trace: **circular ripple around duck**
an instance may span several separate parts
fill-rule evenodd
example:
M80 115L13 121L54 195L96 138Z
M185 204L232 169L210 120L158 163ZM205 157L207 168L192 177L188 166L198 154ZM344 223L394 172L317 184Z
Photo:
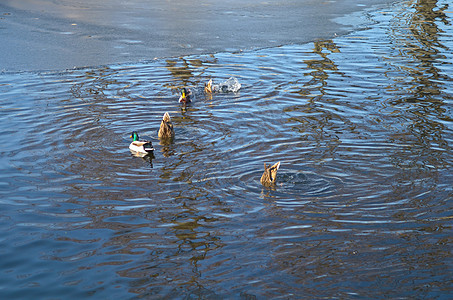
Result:
M244 174L240 177L240 186L246 189L250 192L260 194L262 197L271 199L279 205L286 206L301 206L313 201L323 201L329 199L338 195L342 182L339 178L324 176L309 171L291 170L286 170L279 172L276 185L271 187L265 187L261 185L259 181L262 173L257 171Z

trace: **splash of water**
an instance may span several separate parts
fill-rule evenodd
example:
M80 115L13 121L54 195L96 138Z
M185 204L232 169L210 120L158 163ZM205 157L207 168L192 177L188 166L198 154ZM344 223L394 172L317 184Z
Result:
M212 86L212 90L215 92L227 93L231 92L235 93L238 92L241 87L241 85L237 78L233 77L230 77L229 79L225 81L218 84L213 84Z

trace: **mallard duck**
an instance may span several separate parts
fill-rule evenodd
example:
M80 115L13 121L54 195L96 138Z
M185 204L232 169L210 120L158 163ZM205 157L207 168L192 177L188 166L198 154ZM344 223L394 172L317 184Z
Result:
M132 151L148 154L146 153L153 153L154 149L151 141L143 140L139 140L139 136L137 132L133 131L130 137L133 139L129 147Z
M158 132L158 137L161 138L170 138L174 137L174 130L172 122L171 124L171 119L169 114L167 111L163 116L159 131Z
M179 99L179 102L184 104L192 102L192 91L188 88L183 88L181 91L181 95Z
M267 186L274 185L276 181L277 172L278 168L279 170L280 162L277 163L269 167L264 162L264 172L262 176L261 177L260 181L262 185Z

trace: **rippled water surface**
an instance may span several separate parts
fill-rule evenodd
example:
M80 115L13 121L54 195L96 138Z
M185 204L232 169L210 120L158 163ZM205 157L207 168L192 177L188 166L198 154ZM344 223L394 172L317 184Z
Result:
M162 59L140 64L120 65L47 73L0 73L0 223L1 229L0 294L8 298L128 298L297 298L304 297L427 298L449 298L453 288L452 221L453 65L453 7L446 1L403 1L385 10L369 11L363 18L369 27L347 36L301 45L290 45L248 52ZM201 87L210 77L219 82L233 76L243 84L239 93L205 95L201 92L190 106L182 107L177 100L181 86ZM128 149L132 129L154 142L155 157L134 157ZM171 144L160 144L156 134L165 111L171 114L177 136ZM281 161L276 187L266 188L259 183L264 164Z

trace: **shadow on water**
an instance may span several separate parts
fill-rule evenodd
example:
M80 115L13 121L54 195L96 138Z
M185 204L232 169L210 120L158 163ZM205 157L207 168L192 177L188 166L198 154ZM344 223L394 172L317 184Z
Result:
M9 74L0 76L1 150L0 194L3 206L0 218L5 246L0 269L3 273L0 285L9 287L5 296L32 295L53 298L64 293L70 298L93 297L192 298L291 298L306 297L433 298L447 296L451 285L450 262L452 177L452 78L451 7L446 1L409 1L394 4L390 11L369 11L368 18L375 23L365 30L331 40L320 40L308 45L290 45L254 51L157 60L141 64L111 66L42 74ZM216 93L207 98L200 89L209 78L219 81L236 76L244 88L237 93ZM128 148L132 129L154 142L154 156L132 157ZM259 183L264 164L282 161L275 186L267 189ZM157 132L164 112L169 112L176 132L173 141L158 141ZM178 103L179 90L186 85L197 91L196 100L185 108ZM17 148L25 136L28 142L21 148Z

